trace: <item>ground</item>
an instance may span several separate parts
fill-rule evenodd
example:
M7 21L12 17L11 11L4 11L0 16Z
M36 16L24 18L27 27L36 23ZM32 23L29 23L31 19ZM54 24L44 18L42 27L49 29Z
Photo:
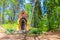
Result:
M0 33L0 40L54 40L60 40L60 35L59 31L51 32L52 31L45 33L44 33L36 37L35 38L35 39L34 38L34 36L26 36L23 34L12 34L8 35L4 33Z

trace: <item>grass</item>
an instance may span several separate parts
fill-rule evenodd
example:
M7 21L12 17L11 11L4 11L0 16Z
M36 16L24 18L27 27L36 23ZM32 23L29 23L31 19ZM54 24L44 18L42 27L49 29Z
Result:
M2 24L3 28L8 29L12 29L17 30L17 23L12 23L14 24L9 23L7 24Z
M36 34L42 33L47 31L48 29L49 28L43 26L38 28L30 27L29 28L29 33ZM8 31L11 32L15 30L17 30L17 28L18 24L16 23L10 24L12 23L8 23L6 24L2 24L2 27Z
M2 27L7 30L10 29L17 30L18 23L16 22L14 23L11 24L11 23L2 24ZM28 24L29 26L29 21Z

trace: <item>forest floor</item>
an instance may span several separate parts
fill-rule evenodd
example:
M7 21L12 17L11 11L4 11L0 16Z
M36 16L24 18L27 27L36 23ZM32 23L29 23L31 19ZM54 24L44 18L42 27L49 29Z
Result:
M8 35L4 33L1 33L0 31L0 40L56 40L60 40L60 29L59 31L57 30L53 32L50 32L52 31L45 33L44 33L34 38L36 39L33 38L35 37L31 36L26 36L22 34L12 34Z

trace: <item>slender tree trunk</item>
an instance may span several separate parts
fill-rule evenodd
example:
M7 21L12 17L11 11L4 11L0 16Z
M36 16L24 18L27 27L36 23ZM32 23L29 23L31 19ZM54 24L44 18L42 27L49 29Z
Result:
M12 19L13 23L15 19L15 15L16 11L15 13L15 7L13 7L13 21Z
M35 2L33 3L35 3L33 12L32 17L32 21L33 27L38 27L39 23L41 20L40 21L42 13L41 9L40 2L39 0L35 0ZM38 21L39 21L39 22L38 23Z
M49 10L47 13L48 22L49 30L51 30L51 25L50 20L51 14Z
M2 16L2 23L4 23L4 10L5 2L3 0L3 5Z
M34 4L31 16L31 21L30 25L33 26L34 26L33 21L34 20L33 17L34 13L33 15L34 11L36 0L34 2Z

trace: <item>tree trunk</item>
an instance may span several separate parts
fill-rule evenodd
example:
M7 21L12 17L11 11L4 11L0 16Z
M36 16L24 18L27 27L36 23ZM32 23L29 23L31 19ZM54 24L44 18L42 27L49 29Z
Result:
M14 22L15 20L15 15L16 11L15 13L15 7L13 7L13 14L14 12L12 21Z
M2 16L2 23L4 23L4 10L5 2L3 0L3 5Z
M33 12L32 17L32 21L33 27L38 27L39 23L41 20L42 13L41 9L40 2L39 0L35 0L35 3ZM38 23L38 21L39 21L39 22Z

